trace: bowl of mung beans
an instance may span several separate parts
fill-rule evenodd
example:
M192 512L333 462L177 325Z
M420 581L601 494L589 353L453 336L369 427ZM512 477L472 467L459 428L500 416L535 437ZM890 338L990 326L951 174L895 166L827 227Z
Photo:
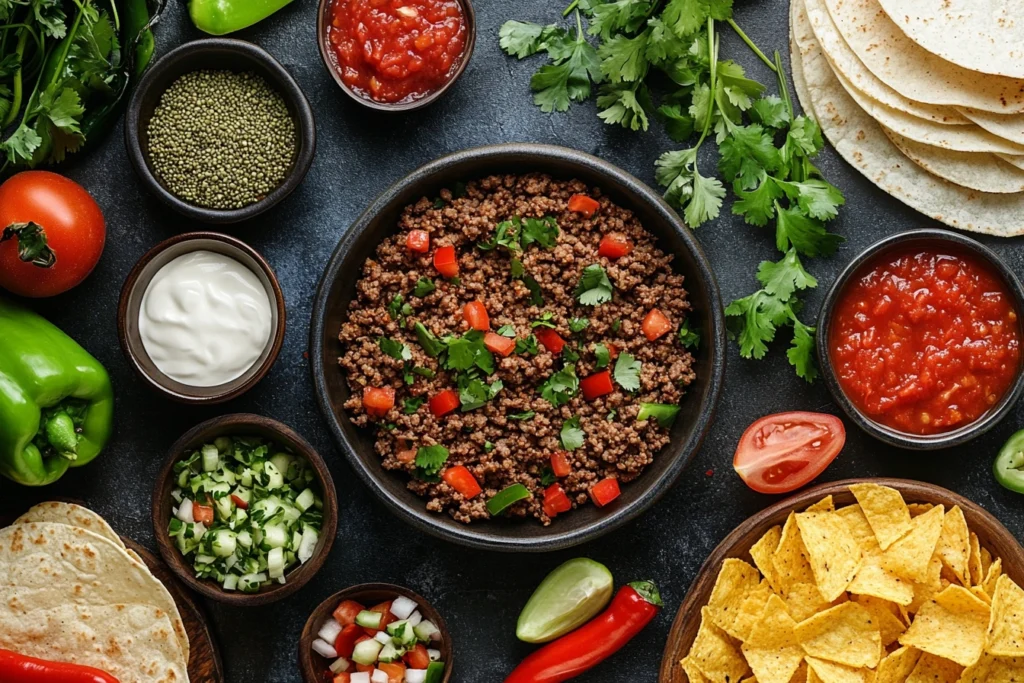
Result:
M242 40L215 38L190 42L168 53L149 69L132 96L125 122L125 136L129 159L146 188L168 206L189 218L213 224L235 223L257 216L284 200L302 181L312 161L317 143L312 109L297 83L283 66L262 48Z

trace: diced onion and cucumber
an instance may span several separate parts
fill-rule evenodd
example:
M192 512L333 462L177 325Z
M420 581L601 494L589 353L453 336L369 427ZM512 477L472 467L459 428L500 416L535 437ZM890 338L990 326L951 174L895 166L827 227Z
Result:
M274 443L259 437L224 436L200 447L175 465L176 487L171 493L175 503L168 531L181 553L192 562L197 578L215 580L224 590L254 593L273 582L285 584L287 571L312 559L321 531L323 502L313 469L304 459L286 452Z

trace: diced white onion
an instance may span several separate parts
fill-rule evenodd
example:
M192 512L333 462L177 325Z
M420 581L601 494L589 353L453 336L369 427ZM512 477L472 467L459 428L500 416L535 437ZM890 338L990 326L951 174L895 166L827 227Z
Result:
M441 652L436 649L428 649L427 652L429 657L431 661L440 661L441 656Z
M318 637L328 643L334 643L342 630L342 626L333 618L329 618L324 623L318 633Z
M391 636L384 631L378 631L374 637L374 639L384 645L387 645L391 640Z
M182 502L183 497L180 489L174 489L171 494L172 498L178 503Z
M332 672L336 674L341 673L347 671L350 665L347 659L343 658L339 658L334 662L329 667Z
M405 673L405 683L426 683L426 669L407 669Z
M391 613L399 620L408 619L411 614L418 608L417 604L412 600L404 596L398 596L392 603L390 609Z
M351 674L350 679L350 683L371 683L370 672L357 672Z
M329 659L334 659L338 657L338 654L332 645L318 638L319 639L313 640L312 649L322 656Z
M389 678L387 674L381 670L377 669L372 672L370 679L371 683L388 683Z
M181 503L176 513L176 517L183 522L188 523L194 523L193 510L193 505L192 500L186 498Z
M421 623L423 619L422 614L418 611L414 611L408 618L408 622L410 627L414 627Z

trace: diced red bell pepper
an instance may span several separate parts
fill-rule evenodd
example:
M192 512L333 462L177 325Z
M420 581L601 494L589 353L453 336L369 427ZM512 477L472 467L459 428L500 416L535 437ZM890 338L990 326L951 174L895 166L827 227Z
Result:
M607 258L616 259L630 254L634 248L633 242L625 235L621 233L612 232L603 236L599 244L599 255Z
M593 486L590 490L590 495L594 503L599 507L603 507L616 499L620 494L620 489L617 479L613 478L606 478Z
M365 664L356 663L356 672L367 672L372 674L375 668L376 668L374 664L364 665Z
M231 494L230 497L237 507L243 509L243 510L248 509L249 505L245 500L235 494Z
M356 601L348 600L344 600L338 606L332 614L333 618L344 627L354 623L355 619L359 612L365 610L364 606Z
M482 489L475 477L466 467L460 465L447 468L442 474L442 479L450 486L462 495L465 499L471 499L480 494Z
M395 617L391 612L391 601L387 601L371 607L369 611L380 613L382 616L378 629L364 628L364 630L369 637L373 637L380 631L384 631L387 625L395 621Z
M568 206L569 210L583 215L588 218L593 216L601 206L598 201L584 194L576 194L571 196L568 202Z
M644 334L649 341L654 341L672 330L672 323L656 307L647 314L642 323L642 330Z
M430 398L429 403L430 410L437 419L454 411L461 405L458 393L452 390L448 389Z
M614 391L611 373L607 370L603 370L580 380L580 385L584 398L589 401L611 393Z
M516 340L495 333L489 332L484 335L484 345L490 351L503 357L507 357L514 351L516 344Z
M365 635L363 628L353 622L344 626L342 630L337 636L334 644L334 648L339 657L348 658L352 656L356 642Z
M490 329L490 325L488 313L483 302L479 301L473 301L468 303L464 306L463 313L464 317L471 329L485 332Z
M212 506L207 506L194 502L192 510L193 518L196 523L202 523L208 525L214 521L214 512Z
M447 278L452 278L457 276L459 272L459 267L454 246L440 246L435 249L433 256L433 262L436 269L441 275Z
M569 511L572 507L571 502L560 484L556 483L548 487L544 492L543 510L548 517L554 517L560 513Z
M618 347L614 344L610 343L606 343L605 345L609 353L609 358L614 361L618 356L620 351Z
M550 465L555 476L561 478L567 476L571 473L571 467L568 460L567 454L564 452L556 452L550 456Z
M417 644L405 654L403 658L408 667L412 669L428 669L430 662L429 655L425 646L421 644Z
M367 414L372 417L383 417L395 406L395 390L390 387L379 388L377 387L368 386L363 388L363 406Z
M554 329L543 327L535 329L535 335L542 345L551 353L555 355L561 354L566 342Z
M407 237L407 248L411 251L422 253L427 253L429 250L430 240L429 233L423 230L411 230Z
M401 662L383 663L378 663L377 668L388 676L388 683L403 683L405 679L406 666Z

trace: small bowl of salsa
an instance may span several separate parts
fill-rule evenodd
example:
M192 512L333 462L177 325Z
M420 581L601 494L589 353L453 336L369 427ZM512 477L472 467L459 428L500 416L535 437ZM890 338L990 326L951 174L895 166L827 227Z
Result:
M440 97L464 71L472 55L476 36L475 13L470 0L320 0L318 20L318 43L322 59L337 84L357 102L374 109L389 111L406 111L426 106Z
M1020 315L1024 308L1024 292L1017 278L995 253L974 240L952 232L931 229L907 232L881 240L864 251L842 272L823 303L817 335L818 358L831 393L850 418L876 438L901 448L931 450L961 444L989 430L1009 412L1024 388L1022 369L1022 331Z

